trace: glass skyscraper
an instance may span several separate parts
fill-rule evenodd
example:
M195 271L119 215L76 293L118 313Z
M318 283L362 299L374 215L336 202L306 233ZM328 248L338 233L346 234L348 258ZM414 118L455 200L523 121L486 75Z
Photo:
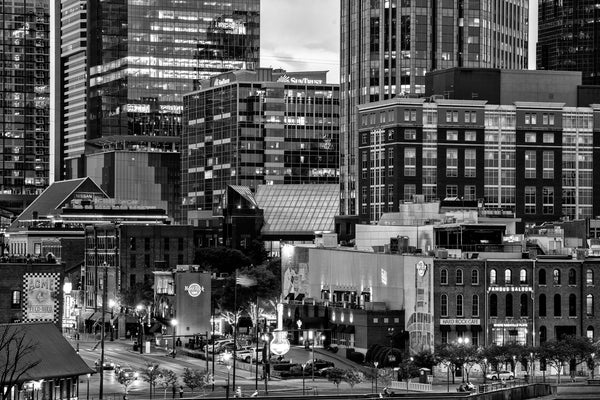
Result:
M0 208L7 209L17 214L47 187L49 175L49 120L50 100L49 47L50 2L46 0L16 1L6 0L0 2L0 129L1 136L0 147L1 160L0 165Z
M119 168L105 163L120 157L91 157L93 153L116 151L132 151L158 153L178 153L181 134L182 95L194 89L195 82L232 69L255 68L259 63L260 0L201 1L191 0L89 0L85 1L61 0L61 33L62 45L60 58L61 82L65 89L56 117L55 145L57 161L61 170L57 172L58 179L92 175L102 177L103 181L98 183L106 190L123 186L111 180L119 179ZM146 169L141 160L157 157L137 157L135 168ZM101 168L117 171L107 175L88 168ZM166 155L166 160L155 165L171 165L171 155ZM151 174L152 185L165 174ZM163 188L154 193L161 194L157 204L165 199ZM113 196L126 199L127 193L115 192ZM159 181L161 185L177 185L178 182Z
M357 215L357 155L358 147L356 106L404 95L424 94L425 89L425 72L452 67L468 67L522 69L527 68L528 26L528 0L377 0L363 1L341 0L340 122L341 214Z
M228 184L246 186L254 190L261 184L339 183L338 151L339 147L339 85L325 83L326 72L288 72L262 68L255 71L236 71L218 76L202 84L203 89L186 95L184 99L184 124L182 146L182 191L184 216L190 223L190 211L206 211L219 215L226 202L225 196Z
M582 71L582 84L587 85L600 85L600 4L595 0L566 0L558 1L540 0L538 7L538 32L537 55L536 59L537 69Z

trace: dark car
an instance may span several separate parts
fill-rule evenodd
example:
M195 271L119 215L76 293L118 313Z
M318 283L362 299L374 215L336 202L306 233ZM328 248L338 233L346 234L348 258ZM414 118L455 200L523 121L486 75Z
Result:
M103 369L106 370L113 370L115 367L115 363L108 359L105 359L103 365ZM96 370L100 370L100 359L95 360L95 364Z
M320 359L315 359L314 366L314 372L315 376L323 376L322 371L326 369L330 369L335 366L333 362ZM312 360L309 360L305 368L305 373L309 375L312 375L313 367Z

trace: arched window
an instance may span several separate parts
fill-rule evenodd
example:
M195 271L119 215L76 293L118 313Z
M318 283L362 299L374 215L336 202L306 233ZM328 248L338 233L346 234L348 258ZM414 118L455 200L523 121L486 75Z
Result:
M504 273L504 278L505 284L511 284L512 282L512 272L510 269L506 269Z
M471 284L474 285L478 285L479 283L479 272L477 269L473 269L471 273Z
M447 285L448 283L448 273L447 269L443 268L440 272L440 283L443 285Z
M513 315L513 298L512 294L508 293L505 298L505 316L510 317L514 316Z
M528 316L528 294L524 293L522 293L520 297L520 314L522 317L527 316Z
M568 273L568 284L571 285L576 285L576 273L575 269L570 269Z
M473 295L472 300L472 316L474 317L478 317L479 315L479 299L478 295Z
M576 295L574 294L570 294L569 297L569 315L570 317L574 317L577 315L576 310Z
M497 282L497 271L495 269L491 269L490 272L490 284L496 284Z
M456 285L462 285L463 283L463 270L459 268L456 271Z
M594 314L594 309L593 296L592 294L588 294L586 297L586 315L589 316L593 316Z
M586 284L589 285L593 285L594 283L594 274L592 269L587 269L586 274Z
M462 317L463 315L463 295L460 294L456 296L456 315Z
M444 317L448 316L448 298L446 294L442 294L441 297L441 316L445 316Z
M526 284L527 282L527 272L525 269L521 269L520 271L519 278L520 284Z
M553 284L556 285L560 285L561 283L561 274L559 270L558 269L554 269L553 272Z
M588 326L586 332L586 337L593 341L594 339L594 330L593 326Z
M545 326L540 326L540 343L543 343L547 341L547 330Z
M538 280L540 285L546 285L546 273L545 269L540 269L538 275Z
M490 316L493 317L497 317L497 296L496 294L492 294L490 297Z
M540 317L546 317L546 296L545 294L541 294L539 297L538 304L539 310L538 312Z
M561 295L559 294L555 294L554 299L554 316L561 316Z

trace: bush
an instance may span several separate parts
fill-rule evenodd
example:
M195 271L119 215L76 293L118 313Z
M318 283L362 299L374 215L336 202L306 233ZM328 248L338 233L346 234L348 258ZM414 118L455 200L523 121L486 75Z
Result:
M347 358L352 361L356 363L361 364L363 363L365 358L363 354L360 352L358 352L354 351L350 353Z
M333 353L337 353L339 349L338 346L335 345L328 347L327 351L328 350Z
M273 370L276 371L290 371L292 367L299 366L299 364L283 363L282 364L278 364L272 365Z

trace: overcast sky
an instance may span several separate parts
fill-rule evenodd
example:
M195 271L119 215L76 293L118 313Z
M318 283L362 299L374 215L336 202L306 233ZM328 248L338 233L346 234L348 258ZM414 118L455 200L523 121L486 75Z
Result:
M282 68L288 71L305 71L328 70L327 80L331 83L339 83L339 62L340 0L261 0L261 66L265 67ZM529 66L530 70L535 68L535 44L537 40L537 0L530 0Z

